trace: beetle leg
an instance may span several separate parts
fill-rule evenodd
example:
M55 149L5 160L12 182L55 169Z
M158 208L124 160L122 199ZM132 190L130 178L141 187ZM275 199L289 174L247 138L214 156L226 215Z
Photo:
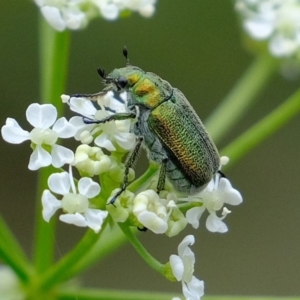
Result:
M88 118L84 117L83 120L84 123L87 124L100 124L105 123L111 121L124 120L131 119L135 119L136 117L136 113L134 112L127 112L125 113L117 113L109 116L101 120L92 120Z
M137 159L140 152L142 143L144 139L143 137L138 137L137 142L134 148L126 160L125 165L125 169L123 182L121 187L120 191L117 192L115 196L111 199L109 203L113 205L117 198L117 197L121 195L123 191L125 191L128 185L128 183L129 169L132 168Z
M221 178L226 178L226 175L222 172L219 170L218 169L218 173L219 173Z
M164 190L165 186L166 174L166 167L168 159L169 158L163 158L162 163L159 174L158 184L157 185L157 193L158 195L160 191Z
M108 91L102 91L97 93L91 94L76 94L70 95L70 98L74 97L79 98L86 98L92 101L96 101L100 98L104 96L107 92Z

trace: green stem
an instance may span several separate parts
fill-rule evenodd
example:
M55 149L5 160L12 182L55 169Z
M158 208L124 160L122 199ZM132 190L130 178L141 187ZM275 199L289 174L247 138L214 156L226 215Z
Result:
M128 190L134 192L142 187L142 185L148 181L158 170L158 165L154 163L150 162L149 161L149 166L147 170L137 179L131 183L128 187Z
M156 299L163 300L170 300L175 295L170 293L161 293L142 291L137 292L125 291L117 290L119 291L89 289L89 290L80 289L82 290L71 290L65 289L67 290L60 290L57 296L57 300L97 300L101 299L102 300L152 300Z
M230 166L252 149L276 131L285 124L300 111L300 89L282 104L274 110L268 115L243 134L230 144L221 151L222 154L230 157Z
M68 270L72 269L75 264L85 255L91 250L96 243L101 237L104 230L110 219L111 218L107 217L102 226L101 231L97 234L93 231L89 229L86 234L73 250L63 257L60 261L41 277L38 283L39 285L39 289L44 291L48 290L57 284L69 278Z
M69 270L68 274L68 278L72 278L79 274L83 271L90 267L93 263L98 262L102 259L111 254L113 251L118 249L123 244L127 241L126 237L117 225L113 229L106 227L102 234L101 240L99 239L91 250L87 253Z
M41 81L40 83L41 103L52 103L57 109L60 116L63 110L63 104L60 98L60 96L63 92L66 80L68 56L70 40L70 34L68 31L61 33L56 32L45 22L41 15L40 20L39 36L40 34L40 75ZM37 272L41 272L47 269L51 264L53 260L54 237L55 223L54 217L50 223L46 223L43 219L41 214L42 210L41 197L43 190L47 188L47 179L54 169L52 168L45 168L39 171L36 212L36 217L34 255L35 255L34 259Z
M13 269L15 273L21 281L25 283L29 281L31 273L32 273L32 269L22 249L7 226L4 221L0 215L0 259L8 265Z
M11 254L15 256L20 260L22 260L25 264L29 265L30 264L27 257L22 248L12 233L4 220L0 214L0 233L1 231L0 238L0 244L4 246L7 249L12 252Z
M205 123L207 129L216 143L218 143L242 117L246 113L257 98L257 96L263 89L268 81L277 69L278 62L268 54L263 54L257 58L237 84L229 94L215 110Z
M169 300L176 296L175 294L167 293L159 293L143 291L134 292L128 291L119 291L103 290L89 289L73 290L63 289L58 292L57 299L60 300L100 300L98 299L105 300L157 300L155 299L164 300ZM207 300L300 300L300 297L271 297L265 296L261 297L253 296L205 296L200 299Z
M112 229L107 229L103 232L102 239L99 239L95 245L91 250L91 251L84 256L72 267L68 273L68 277L71 278L80 273L84 270L91 266L94 262L104 258L118 248L127 241L126 237L120 229L119 227L116 227ZM135 181L129 185L129 190L134 191L141 187L141 185L148 181L151 176L156 173L158 168L156 164L150 164L150 165L146 172ZM104 240L107 242L103 243L103 241Z
M52 103L61 115L64 106L60 97L65 88L68 65L70 42L70 31L58 32L53 29L45 22L42 16L40 16L40 28L39 32L40 50L40 67L41 79L40 86L41 98L43 103Z
M73 266L68 273L68 279L73 277L81 272L86 269L96 261L98 261L106 256L111 253L118 248L127 241L127 238L119 228L118 226L113 229L108 229L103 232L102 239L99 239L92 249L85 255L79 260ZM143 184L156 173L158 168L156 164L150 164L150 165L146 172L135 181L129 185L129 190L134 191L141 187L142 183ZM106 240L105 244L102 240Z
M132 245L138 253L151 268L165 276L164 273L165 265L156 260L144 247L141 243L137 238L135 234L133 233L128 225L124 223L118 223L119 226L123 232L125 234Z

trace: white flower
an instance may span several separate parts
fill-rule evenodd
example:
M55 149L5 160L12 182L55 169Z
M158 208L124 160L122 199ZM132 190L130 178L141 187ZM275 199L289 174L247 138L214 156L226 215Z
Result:
M242 202L242 198L241 194L237 190L232 187L230 182L227 178L221 177L220 173L217 173L205 189L198 194L193 196L187 197L189 201L201 202L203 206L198 206L194 207L187 211L186 216L187 222L197 229L199 226L199 220L206 208L210 215L206 220L206 226L209 231L214 232L218 232L223 233L228 231L227 225L222 221L230 211L224 206L225 203L231 205L238 205ZM221 166L226 164L228 161L228 157L221 157ZM222 208L222 217L218 217L216 213L221 210Z
M84 227L88 226L96 232L96 233L100 231L103 222L109 212L96 209L90 208L89 199L97 196L100 192L100 188L99 184L86 177L81 178L78 182L77 190L76 189L70 165L70 172L55 173L51 175L48 180L48 185L51 191L55 193L63 196L61 200L58 200L49 190L45 190L42 196L43 212L43 217L45 221L49 222L50 218L54 215L57 210L61 208L66 213L59 216L60 220L66 223L73 224L77 226Z
M216 212L222 209L225 203L232 205L238 205L242 202L242 198L240 193L236 189L232 188L231 184L229 180L225 178L221 178L218 173L214 178L209 184L204 191L201 192L198 196L203 204L203 206L199 207L194 207L187 211L186 216L188 222L195 228L199 228L199 219L206 208L210 214L206 221L206 226L209 231L214 232L218 232L223 233L228 231L227 225L223 221L226 215L231 212L228 209L224 208L222 213L222 217L217 216ZM197 201L195 198L193 201Z
M124 222L129 218L132 213L133 204L134 194L128 190L124 190L118 198L118 201L114 201L114 205L109 205L109 201L107 204L107 209L115 222L119 222L123 223ZM119 189L114 189L108 199L112 199L119 191ZM136 225L139 226L139 224Z
M74 125L77 129L77 133L75 138L85 144L91 143L93 139L96 145L111 151L115 151L116 148L113 142L117 143L121 147L126 150L130 150L135 144L136 136L132 133L130 133L131 125L131 120L112 121L100 124L92 123L103 119L111 115L116 112L126 112L126 105L114 98L113 92L108 92L105 97L103 97L104 104L98 101L101 109L97 110L90 100L83 98L72 97L69 102L71 110L83 116L87 120L91 122L91 124L86 124L81 117L78 116L71 118L70 123ZM108 105L112 112L105 109ZM126 98L126 92L121 95Z
M105 19L110 20L116 20L119 16L121 11L125 10L129 10L140 13L143 17L150 17L154 14L155 10L155 6L156 0L100 0L93 0L93 1L97 7L98 7L101 14Z
M194 235L187 235L178 246L178 255L170 255L170 264L173 274L177 280L182 282L183 293L186 299L191 300L200 300L204 293L204 282L196 278L193 274L194 272L195 256L189 247L189 245L193 245L195 241Z
M0 299L3 300L21 300L25 299L25 293L22 291L20 283L17 277L13 271L8 267L4 265L0 265L0 279L1 277L0 284Z
M76 30L85 27L92 16L96 14L96 8L91 5L90 1L84 0L35 0L36 4L39 6L44 17L51 26L58 31L62 31L67 28L72 30Z
M269 49L272 54L277 57L291 57L300 53L300 4L298 0L263 0L259 1L237 0L236 7L243 17L244 18L243 23L244 28L252 38L259 40L267 40L269 45Z
M27 120L34 128L29 132L22 129L15 119L7 118L6 123L1 130L2 136L5 141L15 144L19 144L27 140L31 140L31 145L33 149L33 153L31 154L28 168L31 170L36 170L42 167L49 166L51 163L54 167L58 168L67 163L72 163L75 154L70 150L62 146L56 144L58 138L69 138L74 136L76 132L76 128L72 125L63 117L57 120L57 110L52 104L45 104L41 105L37 103L33 103L27 108L26 113Z
M168 228L168 214L166 206L162 204L159 197L157 193L152 190L147 190L140 193L135 197L133 207L133 212L136 217L141 224L152 231L157 234L161 234L166 232Z
M186 218L177 206L174 200L171 199L176 195L170 193L165 197L168 199L161 199L157 193L153 190L149 189L140 193L135 196L133 203L133 213L141 224L146 228L152 231L157 234L165 233L169 237L175 236L185 228L187 224Z
M87 145L80 145L76 150L75 154L75 158L74 165L81 173L80 174L86 174L91 177L95 175L98 175L102 173L107 171L110 167L112 163L109 157L110 156L105 155L99 147L91 147Z
M41 8L41 12L49 24L56 30L61 31L68 29L75 30L83 28L88 24L89 20L99 15L108 20L116 20L123 10L131 10L139 13L144 17L151 17L154 13L156 0L35 0L36 4Z

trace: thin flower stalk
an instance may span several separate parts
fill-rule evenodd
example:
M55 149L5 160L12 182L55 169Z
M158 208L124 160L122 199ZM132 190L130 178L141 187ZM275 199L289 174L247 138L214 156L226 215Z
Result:
M300 110L300 90L299 90L284 102L275 109L268 115L227 146L221 150L221 153L227 153L231 158L231 165L236 162L244 156L255 147L259 145L264 140L276 132L290 120L298 114Z

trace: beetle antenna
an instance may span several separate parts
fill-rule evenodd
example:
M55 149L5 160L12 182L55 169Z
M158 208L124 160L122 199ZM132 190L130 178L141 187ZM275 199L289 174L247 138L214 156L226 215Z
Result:
M105 70L100 68L98 68L97 71L101 78L105 79L106 77Z
M123 54L126 59L126 64L127 66L130 65L128 54L128 51L126 46L124 46L123 49Z

